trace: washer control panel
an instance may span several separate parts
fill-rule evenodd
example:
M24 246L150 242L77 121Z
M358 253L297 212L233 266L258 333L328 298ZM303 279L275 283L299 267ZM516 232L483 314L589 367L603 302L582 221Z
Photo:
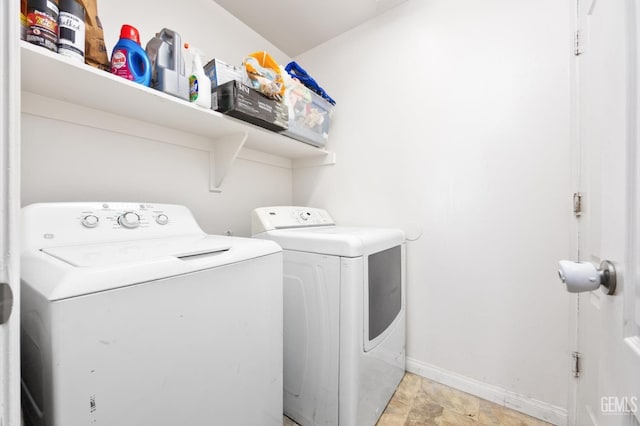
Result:
M122 229L135 229L141 227L158 226L165 226L171 224L170 214L163 209L149 204L127 205L123 205L119 203L103 203L99 209L83 210L78 217L79 223L86 228L109 227L112 229L124 228Z
M264 207L253 210L252 227L252 234L254 235L269 230L302 227L334 226L335 222L326 210L315 208L291 206L278 206L274 207Z
M46 203L30 205L23 209L23 215L31 225L29 229L23 228L23 238L29 239L43 247L65 244L122 240L132 238L156 238L197 233L202 233L190 211L185 206L164 204L102 202L100 203Z

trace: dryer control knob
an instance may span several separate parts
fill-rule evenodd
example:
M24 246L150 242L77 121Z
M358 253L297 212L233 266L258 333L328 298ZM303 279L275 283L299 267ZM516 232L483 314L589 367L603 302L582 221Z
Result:
M156 218L156 222L160 225L166 225L169 221L169 219L167 215L163 214L159 214Z
M118 218L118 223L122 226L130 229L138 227L140 224L140 216L133 212L126 212Z
M89 228L93 228L97 227L99 223L99 219L97 216L93 215L87 215L82 218L81 223L84 227Z
M300 217L303 221L307 221L311 216L311 213L305 211L300 213Z

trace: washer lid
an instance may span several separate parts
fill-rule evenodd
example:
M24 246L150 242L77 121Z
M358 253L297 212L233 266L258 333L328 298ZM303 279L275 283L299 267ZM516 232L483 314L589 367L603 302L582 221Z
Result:
M229 250L231 246L229 239L212 236L194 235L196 236L126 241L107 243L68 246L43 248L41 251L56 258L76 267L102 267L112 265L140 262L167 257L182 259L197 256L202 256Z
M275 241L284 249L347 257L357 257L383 250L404 243L404 233L399 229L355 227L329 226L327 227L284 229L273 230L254 235L255 238L269 239Z
M221 274L230 274L226 266L233 264L242 264L244 269L255 264L264 265L262 258L270 257L263 261L281 264L282 258L270 256L280 253L281 249L275 242L238 237L192 234L168 238L121 241L117 242L49 247L24 251L21 260L21 276L23 284L50 301L60 300L164 279L205 270L220 269ZM256 269L256 279L259 279L261 269Z

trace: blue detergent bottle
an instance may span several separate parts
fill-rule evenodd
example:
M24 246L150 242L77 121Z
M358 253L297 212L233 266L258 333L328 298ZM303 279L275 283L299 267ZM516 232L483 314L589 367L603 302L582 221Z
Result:
M150 86L151 76L151 64L147 54L140 44L139 32L135 27L124 24L121 29L120 38L118 42L115 46L111 58L111 73L112 73L127 79L146 86Z

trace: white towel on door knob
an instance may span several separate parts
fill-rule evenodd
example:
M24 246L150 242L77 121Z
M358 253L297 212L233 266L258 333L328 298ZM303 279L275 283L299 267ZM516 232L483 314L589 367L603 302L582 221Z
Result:
M560 267L558 273L562 282L566 284L567 292L576 293L591 291L598 289L601 283L601 278L600 273L596 267L590 262L586 262L582 263L564 260L559 262Z

